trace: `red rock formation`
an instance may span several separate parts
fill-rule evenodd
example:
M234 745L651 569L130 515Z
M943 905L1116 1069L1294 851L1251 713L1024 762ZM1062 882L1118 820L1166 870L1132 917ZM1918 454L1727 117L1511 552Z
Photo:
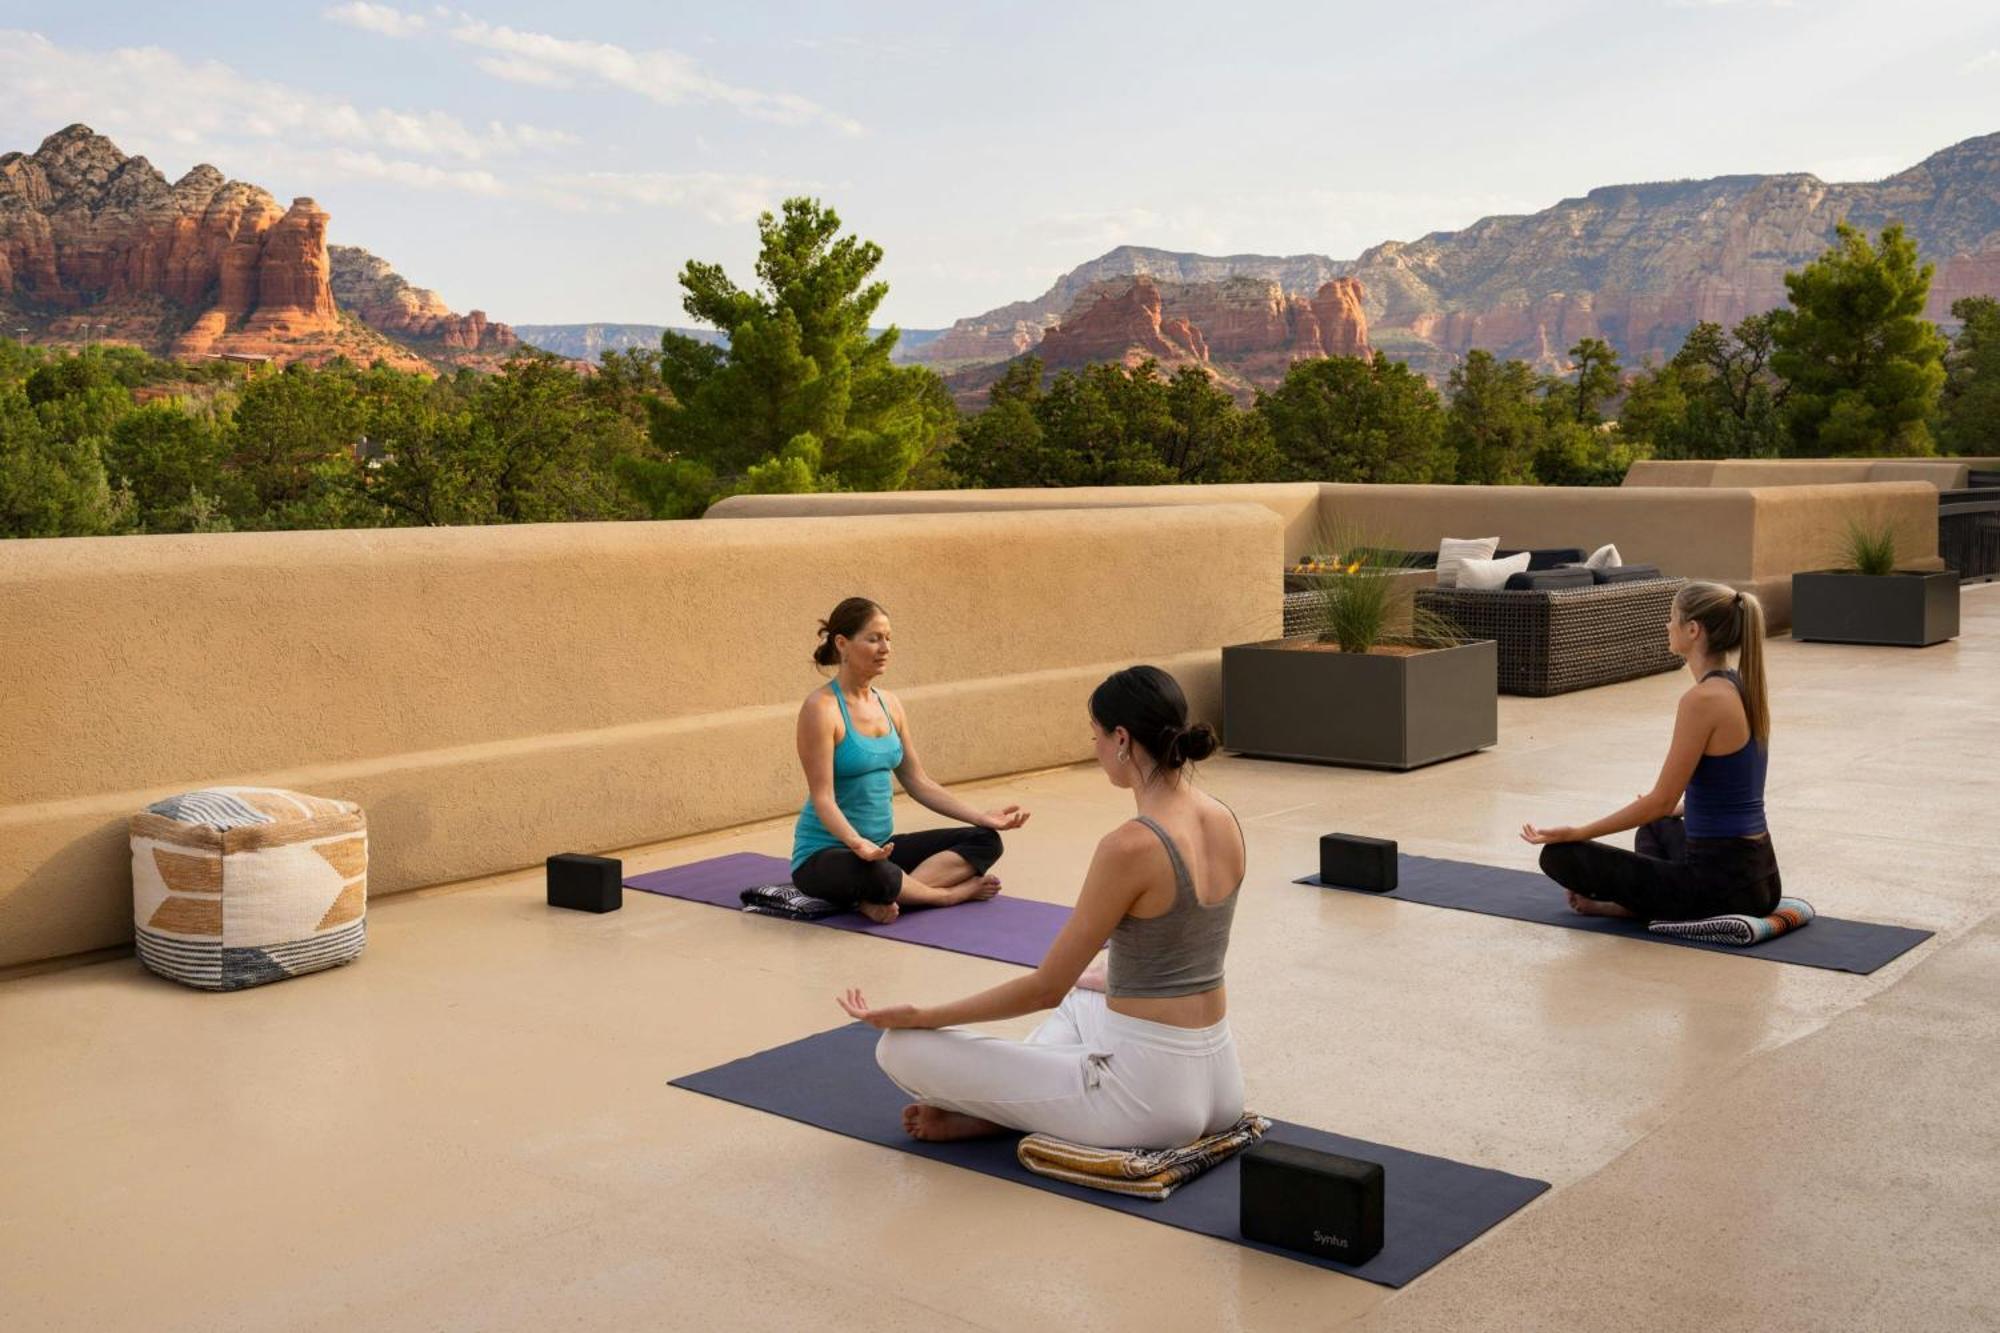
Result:
M341 316L327 244L328 214L309 198L297 198L288 210L257 186L226 180L215 167L200 164L172 185L143 157L129 157L84 125L73 125L46 139L35 153L0 155L0 322L55 339L123 341L175 356L236 355L317 362L343 355L419 369L433 368L409 349ZM399 312L383 326L452 353L511 348L517 341L505 325L489 324L481 311L461 318L390 272L393 281L431 303Z
M1123 291L1135 275L1153 278L1172 307L1170 293L1174 288L1208 285L1244 277L1276 281L1286 293L1312 292L1343 269L1333 261L1319 255L1269 256L1248 254L1219 257L1188 254L1135 246L1121 246L1059 277L1047 291L1032 301L1015 302L978 316L962 320L912 351L907 359L944 368L1004 361L1035 348L1048 328L1068 319L1098 291Z
M398 274L387 262L359 247L330 246L333 292L340 305L374 327L399 338L463 352L504 352L519 346L520 339L509 325L489 321L484 312L476 309L463 316L454 313L434 291L413 286Z
M1150 357L1171 369L1186 364L1206 364L1210 353L1201 333L1184 318L1163 317L1160 289L1149 277L1139 277L1120 294L1098 294L1084 312L1047 331L1036 352L1051 370L1097 362L1121 362L1133 366Z
M1357 278L1339 278L1326 282L1313 297L1310 308L1318 323L1320 343L1325 356L1366 357L1370 355L1367 318L1364 310L1365 288Z
M1326 281L1313 298L1286 294L1278 281L1243 276L1201 283L1164 283L1142 276L1092 285L1061 324L1049 330L1034 351L1051 370L1107 360L1133 364L1152 356L1170 371L1186 364L1204 364L1228 381L1267 386L1279 382L1293 361L1330 355L1368 355L1369 349L1361 286L1351 278Z
M21 316L43 315L57 335L76 330L155 345L178 321L162 301L193 315L192 325L173 345L177 353L226 352L281 355L280 344L335 334L339 327L328 277L324 240L328 216L307 198L285 210L256 187L226 181L211 167L199 167L172 186L143 158L127 158L109 141L78 124L49 137L34 154L0 157L0 299Z

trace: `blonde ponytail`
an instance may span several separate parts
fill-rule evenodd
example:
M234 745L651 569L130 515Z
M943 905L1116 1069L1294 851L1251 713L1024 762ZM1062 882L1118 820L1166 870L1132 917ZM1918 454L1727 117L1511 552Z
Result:
M1746 714L1753 738L1762 743L1768 743L1770 728L1767 675L1764 658L1766 616L1757 596L1711 582L1690 582L1675 597L1675 610L1682 620L1701 624L1711 648L1718 653L1736 652Z
M1738 593L1740 625L1738 652L1738 673L1743 685L1743 694L1752 735L1758 742L1769 744L1770 721L1764 653L1765 617L1760 601L1753 593Z

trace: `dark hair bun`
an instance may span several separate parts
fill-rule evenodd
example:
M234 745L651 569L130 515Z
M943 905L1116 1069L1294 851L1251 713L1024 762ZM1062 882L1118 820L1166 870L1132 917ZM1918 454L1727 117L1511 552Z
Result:
M833 634L827 622L822 620L817 631L819 642L812 653L812 659L815 664L823 667L836 665L840 659L833 641Z
M1197 721L1180 733L1170 745L1170 761L1177 766L1189 762L1199 762L1211 756L1218 747L1218 738L1212 726L1204 721Z
M1089 709L1100 728L1108 732L1123 727L1137 745L1156 760L1159 770L1171 771L1215 753L1218 742L1214 729L1207 722L1190 723L1184 692L1171 675L1152 665L1139 665L1116 672L1097 687L1090 698Z

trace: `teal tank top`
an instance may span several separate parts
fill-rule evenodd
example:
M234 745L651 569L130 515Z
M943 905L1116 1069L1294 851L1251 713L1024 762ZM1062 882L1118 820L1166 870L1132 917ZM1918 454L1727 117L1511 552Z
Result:
M837 680L828 686L839 704L845 730L833 753L835 803L858 834L878 844L887 843L893 832L891 773L903 762L904 746L891 718L891 732L878 738L858 733ZM797 820L791 866L795 870L818 851L846 846L821 821L809 795ZM886 718L889 714L877 690L874 695Z

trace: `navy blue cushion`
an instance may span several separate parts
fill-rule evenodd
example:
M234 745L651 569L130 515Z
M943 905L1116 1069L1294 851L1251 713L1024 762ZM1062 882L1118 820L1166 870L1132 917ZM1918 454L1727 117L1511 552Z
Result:
M1661 578L1661 573L1657 566L1648 564L1635 564L1591 571L1598 584L1617 583Z
M1581 563L1586 559L1587 552L1576 548L1528 549L1530 557L1529 570L1536 571L1553 569L1564 564ZM1494 558L1503 558L1521 553L1520 548L1497 550Z
M1508 590L1544 591L1593 586L1592 570L1579 567L1535 570L1510 575L1504 586Z

